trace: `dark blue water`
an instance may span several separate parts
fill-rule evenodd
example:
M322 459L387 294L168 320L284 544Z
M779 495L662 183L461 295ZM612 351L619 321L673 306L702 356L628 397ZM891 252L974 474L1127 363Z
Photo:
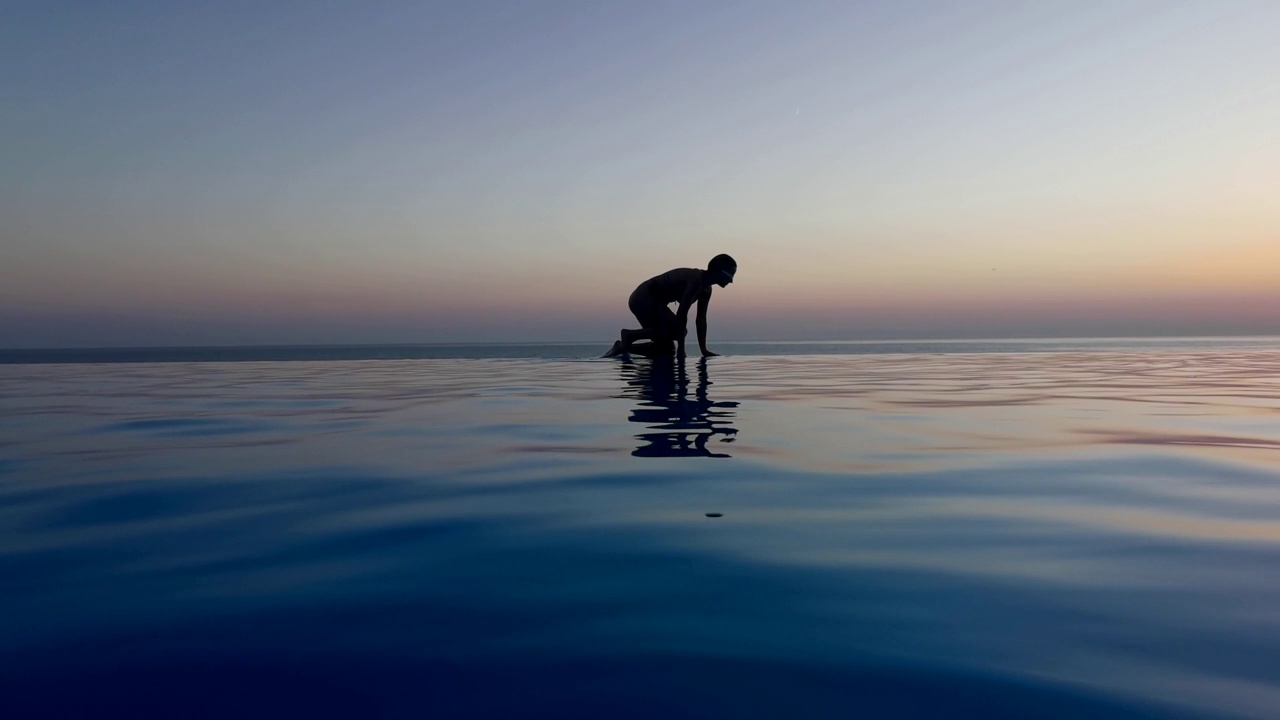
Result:
M6 365L0 375L0 717L464 717L1269 718L1280 705L1280 353L1274 348L1185 343L1157 348L1067 347L1055 351L743 356L676 363L541 358Z

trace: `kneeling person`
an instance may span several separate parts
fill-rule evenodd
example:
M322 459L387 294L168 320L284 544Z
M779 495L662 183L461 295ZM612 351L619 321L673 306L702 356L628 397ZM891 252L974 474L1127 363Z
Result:
M687 334L687 317L690 306L697 302L696 323L697 337L701 354L705 357L716 356L706 347L707 311L714 284L724 288L732 282L737 268L735 259L722 253L711 259L706 270L691 268L677 268L647 280L639 285L631 295L628 302L629 308L641 325L639 330L624 329L607 356L632 352L653 357L675 355L681 358L685 356L684 342ZM674 313L669 307L669 303L678 303L678 308ZM637 344L642 339L650 342Z

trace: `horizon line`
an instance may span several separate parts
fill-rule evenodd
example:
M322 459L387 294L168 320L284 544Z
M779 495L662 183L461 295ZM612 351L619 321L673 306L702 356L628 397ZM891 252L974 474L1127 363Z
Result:
M295 343L277 344L255 343L235 343L180 345L161 344L153 345L96 345L49 347L0 347L0 352L52 352L193 349L314 349L376 347L389 348L432 347L491 347L597 345L605 341L592 340L521 341L442 341L375 343ZM716 340L717 344L813 345L821 344L867 345L878 344L926 344L1004 342L1054 342L1132 340L1198 340L1202 339L1229 340L1280 339L1280 334L1201 334L1197 335L1161 335L1021 336L959 338L886 338L789 340L769 339L732 339Z

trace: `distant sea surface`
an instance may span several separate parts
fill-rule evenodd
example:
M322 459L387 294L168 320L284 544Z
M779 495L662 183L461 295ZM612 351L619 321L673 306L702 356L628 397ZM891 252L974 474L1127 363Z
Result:
M0 364L64 363L215 362L312 361L521 358L569 359L598 357L609 349L609 343L530 343L358 345L220 346L162 347L120 347L52 349L0 349ZM726 355L789 355L1050 352L1093 350L1131 350L1216 348L1221 349L1280 349L1280 337L1155 338L1096 338L973 340L713 342L713 349Z
M597 359L604 346L550 345L2 351L0 371L0 718L68 717L813 718L1277 718L1280 693L1280 339L1236 338L895 343L712 344L724 357L670 361Z

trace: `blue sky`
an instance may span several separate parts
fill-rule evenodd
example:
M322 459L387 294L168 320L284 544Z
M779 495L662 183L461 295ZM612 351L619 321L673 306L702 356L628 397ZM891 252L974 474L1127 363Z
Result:
M1266 2L948 3L676 2L374 3L15 3L0 24L6 162L0 166L0 344L11 346L606 339L629 322L625 296L645 277L729 251L741 262L739 281L713 301L711 334L738 339L1279 333L1277 277L1280 97L1280 5Z

